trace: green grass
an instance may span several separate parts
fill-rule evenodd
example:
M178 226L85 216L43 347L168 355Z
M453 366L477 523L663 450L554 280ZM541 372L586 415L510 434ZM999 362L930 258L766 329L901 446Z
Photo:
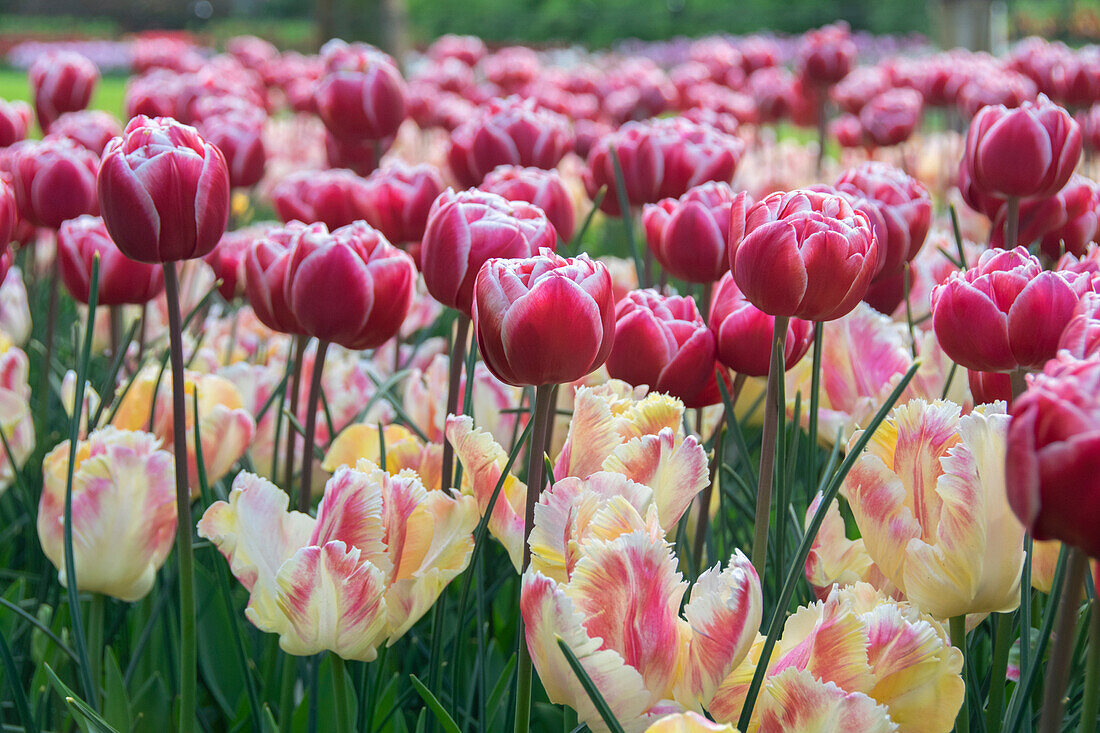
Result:
M91 101L91 108L105 110L123 120L124 97L126 77L117 75L108 75L101 78ZM31 101L30 91L25 72L19 69L3 68L0 72L0 98L11 101L18 100Z

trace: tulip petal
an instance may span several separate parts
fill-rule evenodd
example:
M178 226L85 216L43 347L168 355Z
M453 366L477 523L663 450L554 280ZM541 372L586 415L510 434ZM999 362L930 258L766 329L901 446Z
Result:
M325 485L323 497L318 507L317 520L308 544L319 547L333 541L342 541L347 547L357 549L361 554L362 561L369 562L381 571L385 577L391 573L393 566L387 553L386 526L383 521L383 478L386 474L367 461L362 461L355 469L340 467Z
M833 733L837 731L858 731L862 733L890 733L900 729L891 719L888 710L863 693L846 691L834 683L817 680L807 672L794 669L790 669L770 679L762 689L756 710L760 720L759 733Z
M675 447L675 435L671 429L664 427L658 435L645 435L631 440L615 449L602 465L603 470L619 473L636 482L652 488L661 525L667 533L674 528L693 500L710 482L708 462L704 449L694 436L688 436Z

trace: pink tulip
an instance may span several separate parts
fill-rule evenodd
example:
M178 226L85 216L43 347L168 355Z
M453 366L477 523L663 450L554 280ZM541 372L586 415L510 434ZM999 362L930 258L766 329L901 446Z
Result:
M254 242L263 236L268 228L264 223L247 228L225 233L215 248L203 258L213 271L216 278L220 280L219 292L227 302L245 293L245 260Z
M271 196L276 213L285 223L296 220L308 223L320 222L333 229L350 224L355 221L366 218L366 208L364 204L366 187L364 180L348 170L337 170L296 172L282 179L272 190Z
M765 313L749 302L740 291L731 273L727 272L714 291L708 323L716 338L717 358L722 364L740 374L755 377L764 377L768 375L774 329L774 317ZM788 322L784 353L784 366L787 371L800 361L813 341L813 327L811 322L792 317Z
M326 132L325 139L325 149L326 159L330 168L346 168L361 176L367 176L377 169L382 155L393 145L394 137L390 136L380 140L366 139L338 138L330 132Z
M57 252L60 275L66 287L75 299L86 304L88 301L93 259L97 254L100 258L98 304L112 306L131 303L140 304L148 302L163 290L163 273L160 267L128 259L113 243L101 218L84 215L63 223L58 231Z
M1100 293L1089 292L1082 297L1073 315L1062 332L1058 344L1058 351L1067 350L1074 356L1080 359L1087 359L1100 354Z
M371 174L367 179L362 190L363 218L394 244L419 243L423 237L431 207L445 187L438 169L426 164L410 165L398 160Z
M895 88L884 92L873 98L861 109L859 117L862 128L870 141L876 146L893 146L908 140L919 123L923 101L919 92L904 88Z
M200 124L201 132L205 140L219 149L225 158L231 186L235 188L248 188L259 182L263 176L267 158L262 127L238 114L225 114L206 118Z
M851 38L846 24L838 23L803 33L797 52L797 62L799 75L814 85L825 86L835 84L845 77L853 67L857 52L855 44Z
M891 88L891 83L888 71L881 66L860 66L849 73L830 90L830 96L844 112L854 116L858 116L862 108L870 101Z
M1091 180L1076 176L1054 197L1064 204L1065 214L1065 221L1045 231L1041 236L1042 252L1053 259L1059 257L1063 251L1079 257L1085 254L1089 244L1100 238L1100 185ZM1021 219L1023 216L1023 206L1021 206Z
M753 199L745 192L737 193L726 183L709 182L690 190L678 199L665 199L655 204L647 204L643 210L643 222L649 247L658 261L672 276L692 282L713 283L728 271L728 260L726 256L726 235L730 226L731 209L743 214L751 205Z
M10 101L0 100L0 148L7 147L26 138L27 132L33 117L33 112L28 104L20 100Z
M68 138L97 155L101 155L109 142L114 138L122 135L123 129L118 120L108 112L97 110L81 110L83 111L67 112L59 116L50 127L51 136Z
M39 56L28 70L28 77L33 92L35 111L41 128L48 132L51 125L62 113L82 110L86 108L100 77L98 69L94 63L81 54L71 51L53 51Z
M85 214L98 214L99 206L96 196L96 174L99 163L98 156L66 138L48 138L40 141L22 143L12 156L11 165L16 201L21 215L35 225L56 229L63 221Z
M258 319L269 328L283 333L296 334L306 334L289 304L289 296L286 273L293 253L293 246L300 234L308 229L322 236L326 230L324 224L318 223L307 225L294 221L282 227L274 227L254 242L245 257L245 294Z
M328 129L338 138L378 140L394 134L405 116L405 84L393 59L375 48L361 43L349 44L334 38L322 47L321 56L326 67L314 94L317 110Z
M543 210L561 241L568 242L572 239L575 227L574 200L557 170L545 170L537 168L524 168L513 166L500 166L487 174L479 189L497 194L512 202L527 202Z
M471 67L487 55L488 51L484 41L475 36L446 34L436 39L429 47L427 52L429 57L438 62L453 58Z

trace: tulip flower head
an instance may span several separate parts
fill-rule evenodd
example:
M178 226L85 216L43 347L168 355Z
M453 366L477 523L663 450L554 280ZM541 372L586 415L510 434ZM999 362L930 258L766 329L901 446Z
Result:
M558 171L529 167L499 166L487 174L480 186L481 190L497 194L512 202L527 202L543 210L561 241L568 242L572 239L575 228L574 200Z
M159 294L164 286L162 268L129 259L114 245L101 218L85 215L64 222L58 232L57 242L58 264L61 277L70 293L79 302L87 304L94 256L100 257L99 274L98 305L144 304Z
M33 119L33 111L27 103L19 100L12 101L0 100L0 147L7 147L26 138L27 132Z
M33 92L35 111L41 128L48 133L53 122L63 113L82 110L87 107L100 77L99 70L93 62L83 55L73 51L62 50L41 54L28 69L28 78Z
M286 274L299 235L307 230L322 234L326 231L324 224L319 223L308 225L293 221L282 227L273 227L262 237L253 242L245 257L245 294L258 319L265 325L276 331L292 334L305 334L304 329L289 304L289 291Z
M99 202L105 224L112 238L126 256L139 262L162 263L203 257L216 246L226 227L229 211L229 175L224 157L218 149L201 138L195 129L170 119L139 116L130 120L122 137L112 141L104 152L97 183Z
M21 216L34 225L56 229L66 220L85 214L99 214L99 204L96 197L96 173L100 162L96 154L78 145L69 139L49 137L40 141L22 143L14 149L11 161L11 169L14 193Z
M409 165L399 161L395 161L368 176L362 189L362 205L363 217L369 224L377 229L393 244L400 245L420 242L423 237L431 207L444 188L442 177L437 169L427 164Z
M272 190L271 197L277 215L284 222L299 221L307 223L320 222L333 229L367 218L366 200L366 187L363 179L346 169L335 169L323 171L300 171L283 178Z
M16 480L17 471L21 469L34 450L35 444L35 434L30 405L31 391L28 381L30 362L25 352L12 344L4 333L0 330L0 427L11 449L11 456L5 451L0 452L0 495Z
M50 135L56 137L66 137L99 156L113 138L121 136L123 129L119 121L110 113L100 110L80 110L82 111L67 112L59 116L50 127Z
M200 122L200 129L204 139L219 149L225 159L230 179L230 185L234 188L244 188L252 186L259 182L263 176L267 157L263 136L262 119L259 123L240 114L227 113L210 117Z
M314 93L316 108L327 128L338 138L379 140L395 133L405 116L405 84L393 58L373 47L362 43L349 44L334 38L321 47L321 55L325 69Z
M731 211L735 210L742 216L752 204L752 198L745 192L735 193L727 183L709 182L690 190L678 199L665 199L655 204L647 204L643 210L643 222L649 247L658 261L672 276L693 282L710 283L717 281L729 268L726 253L726 235L729 230Z
M719 282L714 292L708 321L716 339L717 358L722 364L740 374L755 377L766 377L769 369L775 318L765 313L748 301L738 288L731 273L727 272ZM811 322L795 318L788 321L786 338L784 342L784 366L787 371L800 361L813 341L813 326Z

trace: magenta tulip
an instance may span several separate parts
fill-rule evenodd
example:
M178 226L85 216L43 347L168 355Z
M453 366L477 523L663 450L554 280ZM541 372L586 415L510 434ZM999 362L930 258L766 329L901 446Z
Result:
M648 245L658 262L674 277L697 283L714 283L729 269L726 253L726 236L730 226L731 210L736 209L742 216L753 202L747 192L735 193L727 183L709 182L690 190L678 199L665 199L655 204L647 204L643 210L643 221Z
M764 377L768 375L774 329L774 317L765 313L748 301L738 288L732 274L728 272L719 282L712 297L709 324L716 338L717 358L720 363L740 374L753 377ZM784 369L789 370L802 359L813 341L813 323L792 317L788 320L783 363Z
M123 128L119 121L110 113L99 110L81 110L83 111L67 112L59 116L50 127L51 136L68 138L97 155L101 155L109 142L114 138L122 136Z
M33 93L35 111L41 128L48 132L52 123L63 113L82 110L87 107L100 76L97 66L86 57L73 51L62 50L44 53L34 60L28 71L28 77Z
M427 164L409 165L397 159L370 175L366 180L362 190L362 206L365 220L394 244L419 243L423 237L431 207L444 188L443 180L437 168Z
M98 214L100 209L96 194L96 173L100 162L97 155L66 138L48 137L40 141L21 143L12 156L11 169L17 205L22 216L34 225L56 229L66 220L85 214Z
M303 171L294 173L282 179L272 190L271 197L276 213L283 222L290 222L295 220L310 223L321 222L332 230L366 218L365 193L366 187L363 179L348 170L336 169L323 171Z
M498 166L486 176L479 189L497 194L510 201L529 203L543 210L561 240L567 242L572 239L575 228L574 201L558 171L527 167L509 166Z
M394 134L405 116L405 84L393 59L375 48L361 43L349 44L334 38L320 50L326 69L318 84L314 96L317 110L327 128L338 138L378 140Z
M111 239L101 218L84 215L63 223L58 231L57 242L58 265L61 278L69 292L77 301L88 304L93 258L98 255L100 259L99 272L98 304L109 306L146 303L159 294L164 286L162 267L132 260L124 255Z

